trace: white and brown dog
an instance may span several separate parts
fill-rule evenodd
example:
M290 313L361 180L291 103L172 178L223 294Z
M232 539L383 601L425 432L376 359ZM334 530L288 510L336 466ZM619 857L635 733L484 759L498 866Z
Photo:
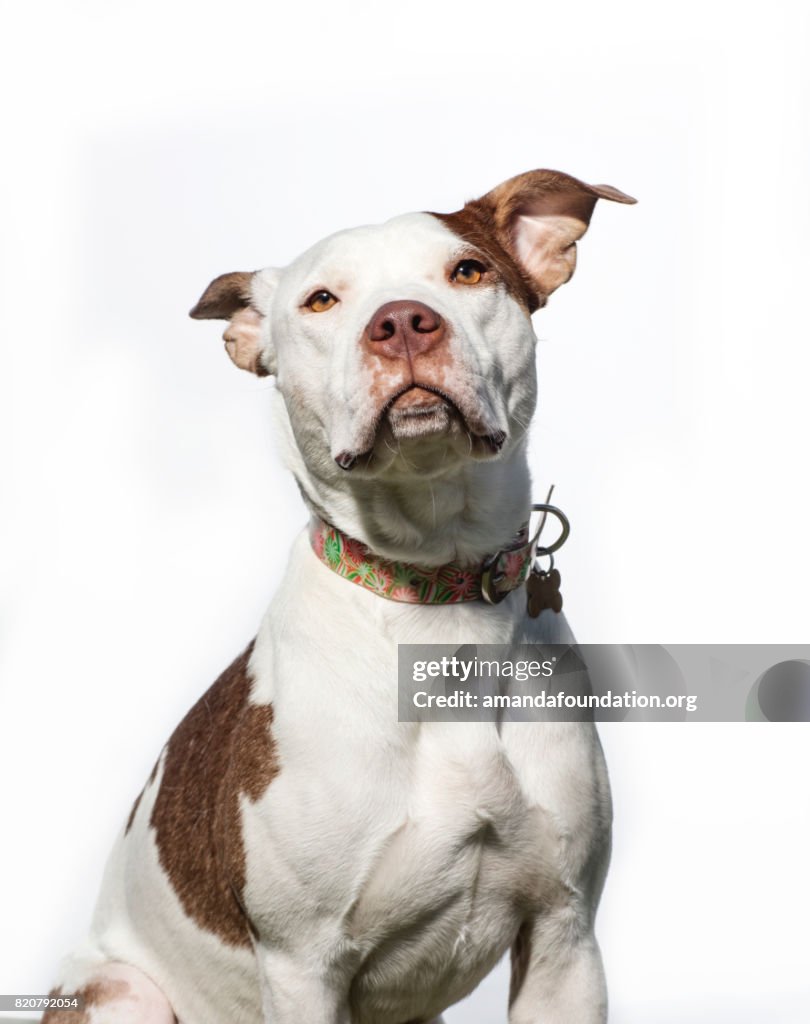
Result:
M577 247L598 198L634 202L610 186L590 186L560 172L534 171L515 177L453 214L415 213L328 237L284 269L225 274L210 285L190 315L229 320L225 348L238 367L277 378L273 395L284 452L316 525L301 535L256 639L189 712L161 754L111 854L88 940L63 963L56 991L85 996L84 1012L50 1010L46 1024L404 1024L431 1021L473 989L511 946L513 959L509 1014L511 1024L597 1024L606 1018L606 994L593 922L609 855L611 811L607 777L597 735L589 723L400 723L397 719L397 644L566 642L572 639L562 615L527 616L522 555L516 572L499 571L498 603L482 601L480 567L495 552L516 553L515 538L531 507L526 434L536 401L535 342L530 316L573 273Z

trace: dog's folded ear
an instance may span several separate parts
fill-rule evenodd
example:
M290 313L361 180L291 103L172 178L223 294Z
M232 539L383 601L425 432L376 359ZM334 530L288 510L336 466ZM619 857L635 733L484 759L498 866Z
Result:
M271 268L254 272L233 272L220 275L211 282L189 314L193 319L217 319L230 321L223 335L227 353L236 366L260 376L266 376L274 372L274 357L266 326L270 300L276 284L277 272Z
M538 307L544 305L548 296L572 276L576 263L576 243L587 230L596 202L600 198L627 204L636 203L635 199L608 185L589 185L565 173L549 170L534 170L508 180L478 199L466 204L463 213L476 219L478 229L490 232L516 263L536 294Z

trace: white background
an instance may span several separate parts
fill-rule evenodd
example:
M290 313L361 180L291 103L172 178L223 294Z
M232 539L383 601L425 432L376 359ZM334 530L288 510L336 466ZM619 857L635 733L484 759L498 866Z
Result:
M794 642L808 639L807 450L807 249L810 182L806 12L797 3L500 3L186 4L146 1L127 7L99 2L6 6L0 67L4 112L2 176L2 571L0 653L0 992L46 992L58 958L85 931L106 852L167 735L187 707L253 634L304 514L295 486L278 468L267 410L268 384L234 370L222 352L218 325L190 322L185 314L213 275L287 261L329 231L415 209L450 210L513 174L542 165L619 187L640 198L635 208L599 203L573 279L536 318L541 398L532 452L538 499L552 480L575 529L560 560L567 610L580 640L591 642ZM807 1021L810 735L806 726L747 725L615 726L603 730L616 801L616 851L599 922L616 1024ZM505 973L499 972L449 1021L504 1021Z

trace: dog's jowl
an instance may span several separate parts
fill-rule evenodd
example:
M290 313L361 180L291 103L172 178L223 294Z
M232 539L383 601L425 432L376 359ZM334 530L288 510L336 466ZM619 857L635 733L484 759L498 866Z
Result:
M452 214L416 213L327 237L286 267L224 274L211 282L190 315L227 321L225 349L238 367L276 380L270 391L283 450L313 520L294 543L283 578L255 639L189 712L161 753L131 812L122 808L122 829L108 863L88 939L63 962L55 991L84 995L85 1010L47 1013L46 1024L399 1024L437 1021L444 1009L470 992L510 948L513 962L508 1015L512 1024L598 1024L606 1019L605 983L593 928L609 852L611 812L607 778L598 739L590 723L398 723L396 681L398 643L569 642L572 638L562 613L527 614L525 532L531 498L525 445L536 401L535 342L531 316L574 271L577 244L599 199L634 202L611 186L590 186L559 172L533 171L510 180ZM495 593L485 593L481 568L500 551Z

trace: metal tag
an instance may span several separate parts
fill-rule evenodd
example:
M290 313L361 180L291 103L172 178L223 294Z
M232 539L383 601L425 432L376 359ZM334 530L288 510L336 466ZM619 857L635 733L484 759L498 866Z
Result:
M545 609L550 609L556 613L562 611L563 599L560 591L561 579L559 571L555 568L547 572L534 567L526 583L527 593L527 612L530 617L535 618Z

